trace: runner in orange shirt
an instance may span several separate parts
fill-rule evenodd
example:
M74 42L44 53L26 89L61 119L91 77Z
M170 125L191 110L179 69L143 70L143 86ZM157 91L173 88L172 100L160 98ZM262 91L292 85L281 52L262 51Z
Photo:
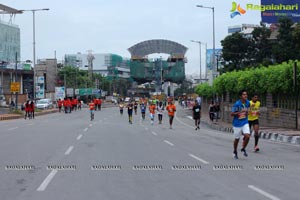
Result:
M89 104L89 109L91 118L91 122L94 118L95 104L92 99Z
M172 127L174 116L176 111L176 107L173 103L171 99L168 103L168 107L167 105L166 110L168 111L169 119L170 129L172 129Z
M150 106L149 107L150 117L152 126L154 123L154 119L156 107L154 102L152 101Z
M59 108L59 112L60 114L61 110L63 102L60 98L57 102L58 108Z

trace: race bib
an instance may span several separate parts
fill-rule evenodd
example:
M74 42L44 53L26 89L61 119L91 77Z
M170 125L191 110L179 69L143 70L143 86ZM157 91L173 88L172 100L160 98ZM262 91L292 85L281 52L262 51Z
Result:
M246 113L244 112L238 114L238 119L245 119L246 117Z
M198 107L196 110L195 108L195 112L199 112L200 111Z

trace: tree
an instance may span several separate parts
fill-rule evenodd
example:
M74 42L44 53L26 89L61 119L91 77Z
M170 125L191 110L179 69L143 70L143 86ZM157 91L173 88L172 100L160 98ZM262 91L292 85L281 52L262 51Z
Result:
M294 45L294 52L296 56L295 59L300 59L300 23L297 23L292 33L292 42Z
M273 49L272 49L275 59L277 63L281 63L285 61L289 61L291 59L295 59L296 56L293 49L294 49L295 45L294 43L293 45L292 34L293 30L292 27L293 23L291 19L286 17L287 18L280 18L279 21L279 31L278 29L279 34L277 38L278 40L278 42L273 45Z
M223 72L238 70L245 68L248 64L252 62L252 58L251 53L253 49L253 42L249 39L243 36L243 34L239 33L232 33L234 34L228 36L223 40L221 42L223 48L222 50L222 54L224 61L224 67Z
M254 53L253 57L255 58L255 65L261 64L265 66L267 66L271 64L272 62L272 53L271 55L272 50L272 46L270 41L269 38L271 34L271 30L268 28L262 22L260 27L255 27L252 33L253 40L254 44Z

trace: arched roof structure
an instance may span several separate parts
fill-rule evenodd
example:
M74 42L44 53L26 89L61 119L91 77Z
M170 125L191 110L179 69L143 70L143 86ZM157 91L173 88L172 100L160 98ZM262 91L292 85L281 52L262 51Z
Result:
M128 49L130 53L132 58L135 57L144 57L150 54L157 53L162 53L169 54L172 56L177 56L184 57L185 53L186 53L187 49L186 47L178 43L168 40L159 39L155 39L153 40L149 40L138 43Z

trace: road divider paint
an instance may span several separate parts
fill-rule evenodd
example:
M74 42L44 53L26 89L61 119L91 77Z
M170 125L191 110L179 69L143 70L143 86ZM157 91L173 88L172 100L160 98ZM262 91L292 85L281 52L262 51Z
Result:
M81 133L79 136L78 134L77 140L80 140L81 139L83 135Z
M74 147L75 146L70 146L65 153L65 155L69 155L73 149Z
M89 128L86 128L82 131L86 132L88 129Z
M52 170L50 173L42 183L37 190L38 191L44 191L47 187L58 171L59 170Z
M253 190L254 191L255 191L260 194L272 200L281 200L279 198L272 195L256 187L252 185L248 185L248 188Z
M210 163L192 154L189 154L189 156L203 163L204 164L208 164Z
M92 127L94 125L90 124L89 123L89 127Z
M157 133L153 132L151 133L156 136L157 136Z
M174 144L166 140L164 140L164 142L171 146L174 146Z
M13 128L9 128L8 131L14 130L19 128L17 127L11 127Z

